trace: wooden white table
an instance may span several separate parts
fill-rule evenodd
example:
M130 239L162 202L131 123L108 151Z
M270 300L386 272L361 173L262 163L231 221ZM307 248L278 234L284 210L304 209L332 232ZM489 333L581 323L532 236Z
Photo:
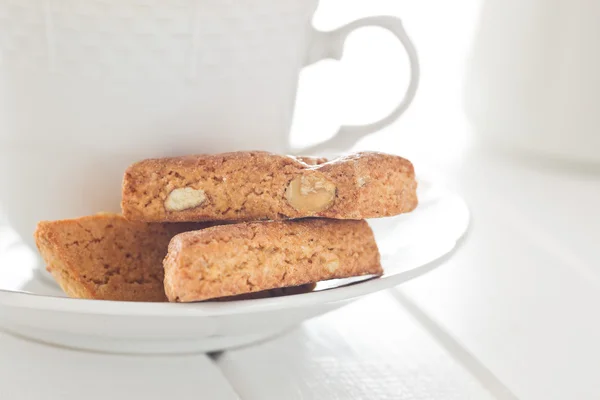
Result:
M323 0L315 24L328 29L362 15L386 13L401 15L420 50L424 78L413 108L394 126L360 143L357 148L393 151L413 159L418 167L429 166L466 198L473 215L472 227L464 246L453 260L430 274L394 290L373 295L340 310L307 322L282 337L253 347L212 355L141 357L85 353L42 345L0 333L0 399L177 399L374 399L451 400L455 399L600 400L600 323L596 314L600 299L600 176L524 160L477 145L477 132L471 132L460 108L461 76L479 2L447 2L440 0L417 2L380 0L361 2ZM348 47L344 66L328 64L304 72L295 127L296 137L304 140L303 131L323 132L324 126L335 127L347 114L356 118L343 123L366 122L381 116L381 109L391 108L396 93L388 89L403 82L395 73L405 67L404 59L386 54L397 43L379 30L357 34ZM381 72L365 79L365 72L380 67ZM323 94L323 87L340 89L336 94ZM345 89L349 78L354 86Z

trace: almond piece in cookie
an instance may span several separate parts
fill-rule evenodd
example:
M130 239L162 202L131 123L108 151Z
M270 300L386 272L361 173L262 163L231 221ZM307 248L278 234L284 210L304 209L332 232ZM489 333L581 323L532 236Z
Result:
M170 192L165 201L165 208L167 211L176 212L194 208L202 205L206 199L206 193L201 189L194 189L190 187L186 187L182 188L177 188Z
M335 200L336 194L336 187L332 182L317 174L306 174L292 179L286 190L286 199L293 208L300 212L312 213L326 210L332 206Z

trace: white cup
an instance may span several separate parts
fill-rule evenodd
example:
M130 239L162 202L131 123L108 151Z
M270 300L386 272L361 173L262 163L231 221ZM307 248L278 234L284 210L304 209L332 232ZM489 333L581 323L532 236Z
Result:
M336 149L348 148L361 137L378 130L396 120L414 98L418 80L418 65L416 53L399 20L390 16L372 17L358 20L332 32L319 32L310 24L319 0L229 0L0 0L0 95L0 204L11 225L29 244L37 221L76 217L101 211L119 212L121 176L128 165L140 159L184 154L256 149L290 153L289 137L299 73L303 67L323 59L341 57L345 39L352 31L365 26L379 26L387 29L397 36L408 54L411 67L411 81L398 106L388 117L369 125L342 127L337 135L322 145Z
M530 155L540 155L550 160L559 161L556 165L575 164L596 171L600 165L600 80L598 76L600 69L600 1L573 0L542 1L538 0L486 0L483 4L479 25L469 60L465 92L466 110L477 133L503 147Z

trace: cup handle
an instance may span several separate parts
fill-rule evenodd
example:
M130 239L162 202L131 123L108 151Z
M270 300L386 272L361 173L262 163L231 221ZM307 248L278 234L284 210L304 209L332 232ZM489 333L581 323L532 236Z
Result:
M334 59L338 60L342 58L345 41L350 33L362 27L373 26L385 28L396 36L402 44L409 58L410 70L410 82L403 97L398 105L389 115L378 121L364 125L342 126L334 136L328 140L310 147L293 150L294 153L310 154L321 150L346 151L352 147L357 141L363 137L380 130L389 125L399 118L410 105L415 95L419 80L419 64L416 50L404 29L400 19L392 16L374 16L357 20L333 31L326 32L314 30L305 67L323 59Z

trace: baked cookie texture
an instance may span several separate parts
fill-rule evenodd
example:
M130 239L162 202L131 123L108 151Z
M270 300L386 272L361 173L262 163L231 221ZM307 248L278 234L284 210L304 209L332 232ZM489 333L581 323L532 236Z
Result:
M164 262L165 278L165 291L169 300L175 302L192 302L256 292L277 288L303 285L325 280L365 275L382 275L379 252L369 225L361 220L302 219L304 220L247 223L218 226L198 231L179 234L172 239Z
M210 224L152 224L128 221L120 215L108 214L100 214L75 219L39 222L34 236L39 250L47 265L47 269L68 296L78 298L108 300L157 302L166 301L163 282L164 274L162 262L167 253L168 245L172 237L181 232L200 229Z
M236 221L280 220L311 217L322 217L340 219L359 219L391 216L411 211L417 206L416 183L413 165L407 160L398 156L372 152L359 153L327 162L323 159L283 156L265 152L236 152L222 154L146 160L134 164L127 169L123 180L122 203L122 212L127 219L150 222L167 222L223 220Z

